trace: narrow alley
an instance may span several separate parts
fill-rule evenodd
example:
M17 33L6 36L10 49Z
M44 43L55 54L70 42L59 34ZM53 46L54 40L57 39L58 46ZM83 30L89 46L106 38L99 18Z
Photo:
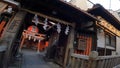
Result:
M46 63L43 59L43 56L38 54L36 51L30 50L26 50L22 51L23 53L23 59L22 68L37 68L41 67L44 68L50 68L50 67L47 62Z
M45 58L44 53L39 53L34 50L30 49L23 49L21 53L22 55L22 56L18 58L22 58L20 60L15 62L15 64L13 63L10 63L12 64L8 67L11 68L62 68L60 66L52 62L49 62L45 61L44 56Z
M114 68L119 68L120 64L120 9L117 11L110 10L105 8L102 4L98 3L93 3L92 0L0 0L0 68Z

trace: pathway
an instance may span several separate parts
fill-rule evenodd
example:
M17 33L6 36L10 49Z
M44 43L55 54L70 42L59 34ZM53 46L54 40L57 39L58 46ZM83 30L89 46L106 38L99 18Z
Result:
M58 68L60 67L56 65L51 62L48 62L44 61L43 56L43 55L37 53L36 51L32 50L22 50L23 56L22 68Z

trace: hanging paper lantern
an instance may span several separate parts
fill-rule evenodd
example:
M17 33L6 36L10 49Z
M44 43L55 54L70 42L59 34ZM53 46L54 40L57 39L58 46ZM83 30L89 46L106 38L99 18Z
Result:
M61 26L58 22L57 27L57 32L60 33L61 31Z
M65 30L65 34L68 35L69 30L69 26L67 26Z
M33 26L29 26L27 30L29 31L38 33L39 31L39 29L35 26L31 25Z
M44 26L43 27L45 31L47 28L48 21L47 23L48 19L46 18L44 22Z

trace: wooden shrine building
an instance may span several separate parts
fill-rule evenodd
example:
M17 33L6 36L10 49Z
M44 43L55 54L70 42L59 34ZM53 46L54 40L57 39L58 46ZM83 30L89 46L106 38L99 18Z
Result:
M23 47L28 47L37 49L37 52L41 52L45 50L46 50L45 58L46 58L55 62L64 67L66 67L69 63L70 58L70 54L73 52L80 54L87 55L89 55L92 50L96 50L97 45L96 26L96 21L100 21L97 18L90 14L80 9L75 7L68 3L60 0L35 0L37 1L31 0L16 0L19 4L20 2L21 7L16 7L19 10L14 10L13 8L14 13L15 14L11 15L10 20L7 22L10 24L6 24L5 28L2 34L4 35L0 38L0 47L4 45L5 46L7 46L5 52L3 62L3 67L8 67L6 66L10 63L9 62L13 56L14 48L16 44L16 41L19 41L18 46L19 44L21 51ZM6 8L2 9L0 9L1 10L7 9L9 5L13 5L15 6L15 4L10 4L7 2L4 1L0 3L4 3L7 4ZM36 16L37 14L37 19L36 17L34 21L35 14ZM3 11L0 12L1 13L3 13Z
M96 22L96 26L97 38L97 45L96 49L99 53L99 55L111 55L113 54L111 53L116 51L116 36L118 36L119 38L120 34L120 30L119 32L120 28L120 21L107 10L102 6L99 4L97 4L93 6L93 8L88 10L88 12L97 17L100 21L101 22Z

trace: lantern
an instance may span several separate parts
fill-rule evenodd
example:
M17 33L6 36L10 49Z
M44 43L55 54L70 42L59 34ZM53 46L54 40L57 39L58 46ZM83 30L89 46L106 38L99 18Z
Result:
M35 26L31 25L33 26L29 26L27 30L29 31L38 33L39 31L39 29Z

